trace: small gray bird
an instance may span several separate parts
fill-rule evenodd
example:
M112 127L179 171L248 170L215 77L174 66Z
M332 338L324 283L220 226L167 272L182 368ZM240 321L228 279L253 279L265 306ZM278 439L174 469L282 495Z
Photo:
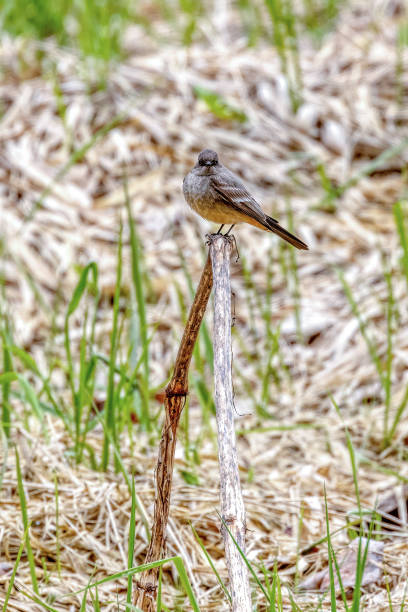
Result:
M216 152L206 148L199 154L197 163L194 167L185 177L183 183L183 190L186 201L193 210L205 219L222 224L217 233L220 233L225 224L232 224L226 235L228 235L234 225L240 222L246 222L267 231L274 232L286 241L299 249L309 249L305 243L279 225L278 221L266 215L238 177L220 163Z

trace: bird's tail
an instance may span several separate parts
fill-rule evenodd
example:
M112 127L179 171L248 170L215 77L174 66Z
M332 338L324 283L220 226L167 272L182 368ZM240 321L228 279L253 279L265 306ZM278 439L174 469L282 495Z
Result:
M280 236L280 237L294 246L299 249L308 250L308 246L302 241L298 238L285 229L274 219L268 216L267 215L265 221L263 224L266 228Z

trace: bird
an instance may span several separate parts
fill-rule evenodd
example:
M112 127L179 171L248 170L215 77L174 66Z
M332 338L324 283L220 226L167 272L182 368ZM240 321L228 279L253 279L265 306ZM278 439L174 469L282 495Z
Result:
M220 234L224 225L231 224L231 228L225 233L226 237L237 223L246 222L263 230L273 232L298 249L307 250L308 246L301 240L282 227L277 220L265 214L257 201L253 198L244 184L234 173L220 163L216 151L209 149L204 149L199 153L197 163L185 177L183 181L183 193L188 204L197 214L206 219L222 225L216 234Z

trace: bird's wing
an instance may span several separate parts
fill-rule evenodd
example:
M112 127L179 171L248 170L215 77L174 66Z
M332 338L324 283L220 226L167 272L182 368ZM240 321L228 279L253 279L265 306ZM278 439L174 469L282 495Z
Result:
M211 186L214 191L214 196L219 198L226 204L238 211L248 215L261 223L265 222L266 216L257 201L252 197L243 183L231 172L227 168L222 168L222 170L211 177Z
M258 203L250 194L243 183L231 172L223 167L222 170L216 174L211 176L210 186L213 192L214 197L220 199L223 203L240 212L249 216L270 231L272 231L291 244L300 249L308 249L307 245L295 236L280 226L279 222L265 214Z

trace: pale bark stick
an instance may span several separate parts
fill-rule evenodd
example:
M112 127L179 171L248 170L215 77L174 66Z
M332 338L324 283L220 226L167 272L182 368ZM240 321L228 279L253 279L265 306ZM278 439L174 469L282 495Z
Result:
M221 235L212 235L210 241L210 254L212 262L214 290L214 363L216 415L218 434L218 450L219 458L221 514L224 521L242 551L245 552L245 542L246 522L243 498L240 483L234 424L234 411L232 377L231 312L230 259L232 245L232 240ZM222 530L232 598L232 608L234 612L250 612L252 608L248 571L244 560L227 530L222 526Z
M188 391L188 371L194 347L212 288L212 269L210 256L208 256L190 312L178 353L172 377L164 392L165 421L163 427L156 468L156 489L152 535L145 561L146 564L164 558L166 553L166 533L170 504L175 449L177 440L177 429L180 417ZM155 568L143 573L137 586L138 590L135 597L135 603L144 612L152 612L156 610L156 600L159 569Z

